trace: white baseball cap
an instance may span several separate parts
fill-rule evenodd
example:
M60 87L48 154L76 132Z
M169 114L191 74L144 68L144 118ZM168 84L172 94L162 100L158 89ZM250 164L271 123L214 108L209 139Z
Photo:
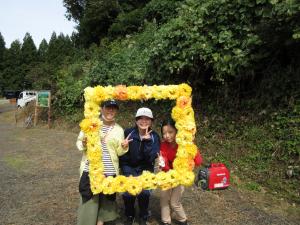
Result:
M150 118L153 119L153 115L151 110L149 108L143 107L138 109L135 117L137 118L138 117L145 116Z

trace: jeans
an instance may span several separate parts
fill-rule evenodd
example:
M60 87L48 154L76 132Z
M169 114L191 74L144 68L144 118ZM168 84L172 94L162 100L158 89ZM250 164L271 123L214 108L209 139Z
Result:
M125 209L125 215L128 217L134 217L135 215L135 202L136 198L138 199L139 213L139 217L145 220L149 217L149 210L148 212L150 194L150 190L143 190L139 195L135 196L132 195L127 192L123 194L123 197Z

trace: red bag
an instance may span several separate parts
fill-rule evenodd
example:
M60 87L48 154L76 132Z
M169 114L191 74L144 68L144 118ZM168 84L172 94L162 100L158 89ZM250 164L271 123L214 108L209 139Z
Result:
M199 170L197 177L196 184L196 185L201 187L204 190L208 190L206 189L212 190L219 189L223 189L227 188L230 184L230 175L229 171L223 163L211 163L210 165L205 168Z

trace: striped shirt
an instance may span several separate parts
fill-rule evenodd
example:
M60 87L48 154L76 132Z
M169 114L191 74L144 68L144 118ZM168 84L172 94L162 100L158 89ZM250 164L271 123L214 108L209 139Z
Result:
M102 157L102 161L104 168L104 174L107 176L112 176L116 175L116 172L111 159L108 148L107 149L106 139L109 133L113 128L113 126L108 126L103 124L102 128L101 129L101 137ZM86 160L84 168L84 171L87 172L89 171L89 162L90 161Z

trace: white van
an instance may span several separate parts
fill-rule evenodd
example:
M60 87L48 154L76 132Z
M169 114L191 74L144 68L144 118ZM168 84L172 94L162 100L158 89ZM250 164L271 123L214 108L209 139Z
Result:
M36 100L37 91L36 93L36 91L22 91L19 95L18 99L17 100L17 106L22 108L23 107L25 106L30 102L34 100Z

